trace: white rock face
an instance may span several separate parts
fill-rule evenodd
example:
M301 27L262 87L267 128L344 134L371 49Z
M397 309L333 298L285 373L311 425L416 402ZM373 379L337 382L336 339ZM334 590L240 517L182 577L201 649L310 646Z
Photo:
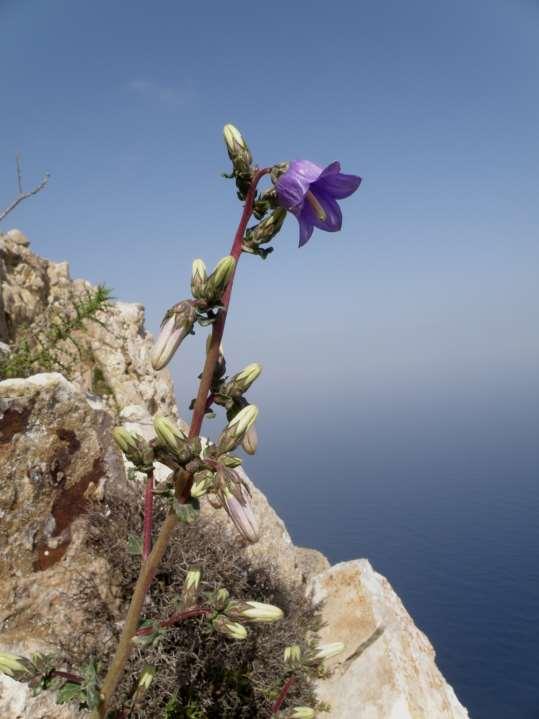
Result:
M177 417L172 382L167 368L157 373L151 366L150 357L153 340L144 327L144 308L139 304L117 302L101 317L102 324L86 321L85 332L75 332L74 337L83 350L83 355L72 369L70 378L79 385L84 392L103 393L103 400L110 410L116 413L130 405L142 405L149 414L159 413L169 417ZM83 280L71 280L67 261L56 263L39 257L31 251L27 238L17 229L0 236L0 342L14 342L40 326L48 312L63 308L69 311L74 302L96 287Z
M386 579L375 572L366 559L344 562L331 567L314 578L311 584L315 600L324 600L323 615L328 624L322 631L322 638L327 642L343 641L346 651L326 663L335 671L330 679L318 683L319 698L332 706L328 719L468 719L468 714L436 666L434 649L426 637L417 627Z

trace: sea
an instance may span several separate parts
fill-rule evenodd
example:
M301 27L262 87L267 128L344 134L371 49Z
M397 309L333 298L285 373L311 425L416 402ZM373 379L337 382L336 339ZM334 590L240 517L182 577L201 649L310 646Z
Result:
M460 387L454 382L435 391L374 401L370 396L307 398L284 394L274 400L258 420L260 447L256 457L246 460L246 469L285 521L296 544L320 549L333 563L366 556L376 570L387 577L419 628L425 632L435 648L438 666L474 719L539 719L539 383L523 376L488 387Z

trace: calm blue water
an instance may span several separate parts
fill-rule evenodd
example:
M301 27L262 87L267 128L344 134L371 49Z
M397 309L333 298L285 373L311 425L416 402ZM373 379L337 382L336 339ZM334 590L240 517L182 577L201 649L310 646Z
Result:
M378 571L387 576L421 629L425 631L436 649L438 664L473 719L539 719L539 387L516 377L514 382L480 388L438 390L419 400L412 395L378 402L359 397L351 404L338 397L333 410L330 397L305 402L290 395L291 406L283 418L284 398L265 398L267 404L258 424L262 440L259 454L245 466L286 522L296 543L321 549L333 562L366 556Z

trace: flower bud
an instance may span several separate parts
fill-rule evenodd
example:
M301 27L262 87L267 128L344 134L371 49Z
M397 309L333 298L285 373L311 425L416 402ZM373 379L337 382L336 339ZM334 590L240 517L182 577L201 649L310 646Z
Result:
M146 440L140 435L130 432L122 427L116 427L111 431L114 439L128 460L134 464L137 469L144 472L149 472L153 469L154 453L152 448Z
M241 601L233 601L226 607L225 614L232 619L241 619L252 622L261 622L268 623L280 620L284 616L283 612L279 607L269 604L253 601L239 602Z
M301 661L301 649L299 645L293 645L285 647L283 658L285 664L294 665Z
M233 256L229 255L220 260L207 280L205 293L208 301L216 303L220 301L221 297L233 274L235 269L236 262Z
M236 447L242 440L245 434L255 421L258 414L258 409L255 405L249 404L237 413L230 421L220 437L217 444L218 451L222 454L230 451Z
M279 207L255 226L247 230L245 237L245 242L249 244L259 245L271 241L280 231L284 222L287 213L284 208Z
M154 429L160 443L173 453L176 453L184 449L187 439L186 435L182 432L180 428L172 422L164 417L158 416L154 418Z
M138 687L144 692L148 689L151 684L156 673L156 668L150 665L145 665L143 671L141 675L138 683Z
M245 452L250 455L254 455L256 452L258 444L258 437L256 427L254 423L247 431L244 436L241 445Z
M193 327L197 317L196 311L190 300L185 300L175 305L167 311L161 325L160 332L151 354L151 362L154 369L159 370L166 366L185 337L192 332Z
M201 579L201 571L198 569L193 569L188 571L184 582L181 594L181 605L182 609L187 609L196 605L198 597L198 592Z
M215 630L223 634L229 638L238 640L242 640L246 639L248 633L246 628L242 624L229 620L225 615L219 615L213 620L212 624Z
M112 431L113 438L121 450L126 454L130 451L137 450L138 447L135 435L127 430L123 427L117 426Z
M252 156L245 140L237 128L231 124L225 124L223 131L224 138L229 157L234 165L234 169L240 172L248 172L252 163Z
M314 719L315 715L315 711L311 707L299 706L291 709L290 713L285 715L287 719Z
M314 664L333 657L341 653L344 649L344 645L341 641L324 645L320 645L314 649L313 654L309 658L308 664Z
M222 611L228 604L230 595L228 590L225 588L220 588L214 592L211 596L209 600L210 604L218 611Z
M26 666L21 662L22 658L13 654L5 652L0 652L0 672L9 676L12 677L19 673L28 671Z
M245 393L253 383L260 375L262 371L262 366L258 363L251 363L243 369L243 370L232 377L227 384L227 390L233 397L235 393L241 394Z
M203 497L213 485L215 474L210 470L205 469L195 473L193 476L193 481L191 489L191 496L197 498Z
M206 264L200 259L195 259L192 266L191 287L193 297L197 299L203 299L205 295L205 289L207 278Z
M259 534L258 523L254 514L250 500L246 490L240 485L239 490L241 501L229 490L225 490L222 497L224 506L226 511L236 528L243 538L252 543L256 543L259 539Z

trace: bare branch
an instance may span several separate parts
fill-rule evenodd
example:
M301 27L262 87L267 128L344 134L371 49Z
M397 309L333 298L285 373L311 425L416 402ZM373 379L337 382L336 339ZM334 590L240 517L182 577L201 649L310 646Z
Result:
M38 193L47 185L50 175L46 173L42 181L32 190L28 192L22 192L22 179L20 167L20 158L17 154L17 175L19 194L11 204L0 213L0 222L2 222L8 214L16 208L21 202Z
M22 178L21 159L20 153L17 153L16 157L17 175L17 182L19 195L23 194L22 182Z

